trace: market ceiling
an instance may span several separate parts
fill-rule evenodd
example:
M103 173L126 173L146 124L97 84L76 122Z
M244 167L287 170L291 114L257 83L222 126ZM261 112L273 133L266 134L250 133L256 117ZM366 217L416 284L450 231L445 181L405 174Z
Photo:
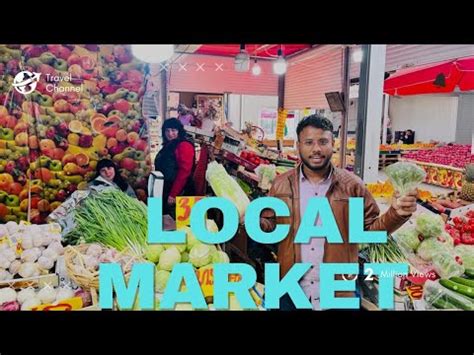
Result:
M278 57L278 50L282 48L282 54L287 57L304 51L312 47L312 44L246 44L245 48L249 55L253 57L256 57L272 59ZM214 44L212 45L206 44L200 45L181 45L176 49L183 52L207 55L226 56L232 57L236 55L240 52L240 44Z

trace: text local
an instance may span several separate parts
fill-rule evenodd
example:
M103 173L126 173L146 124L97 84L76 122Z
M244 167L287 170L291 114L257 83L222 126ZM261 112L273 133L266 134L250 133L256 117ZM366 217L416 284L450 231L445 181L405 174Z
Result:
M135 264L127 287L119 264L100 264L100 306L105 309L112 308L114 287L120 308L132 308L137 290L141 309L152 309L154 302L154 265L150 263ZM228 199L217 197L208 197L200 200L191 208L190 227L197 239L202 242L215 244L228 242L236 233L239 225L239 214L237 208ZM214 264L214 305L216 309L228 309L228 295L234 293L243 309L253 309L257 308L248 290L256 283L256 271L247 264ZM311 266L309 263L296 263L281 280L279 264L265 264L265 308L270 309L278 309L280 297L288 293L296 307L302 309L311 309L311 304L305 295L298 282ZM359 274L359 265L348 263L322 263L320 269L320 304L322 309L356 309L360 307L359 299L355 297L335 297L335 291L355 291L355 279L336 280L335 275ZM310 199L295 238L295 243L308 243L311 238L325 237L328 243L344 243L327 198L314 198ZM177 303L189 303L196 309L205 308L205 300L191 264L181 263L173 268L160 305L161 309L173 309ZM289 231L289 225L280 224L271 232L263 232L260 227L260 214L265 209L272 209L278 217L289 217L289 208L282 200L272 197L262 197L252 201L246 210L244 226L249 237L259 243L269 244L278 243L286 237ZM364 264L364 274L379 275L379 307L385 309L393 309L394 302L393 293L395 276L408 274L408 264ZM385 243L387 239L387 231L364 231L364 198L349 198L349 243ZM162 223L162 198L149 198L148 203L148 243L186 243L185 231L164 231ZM219 208L224 216L224 226L219 232L208 232L205 223L206 212L212 208ZM242 274L242 279L237 282L228 282L231 274ZM318 216L323 223L315 227L314 222ZM186 291L180 291L181 281L185 281Z

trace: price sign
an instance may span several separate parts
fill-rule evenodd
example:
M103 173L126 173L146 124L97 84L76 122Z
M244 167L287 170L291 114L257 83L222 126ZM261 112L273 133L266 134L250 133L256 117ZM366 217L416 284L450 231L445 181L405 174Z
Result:
M199 283L203 292L204 297L212 297L213 295L214 280L213 275L213 265L209 265L200 268L196 270L196 275ZM242 276L239 274L230 274L229 277L229 282L237 282L241 280Z
M42 305L32 308L33 311L67 311L79 309L83 308L82 298L80 297L74 297L72 298L66 299L61 301L56 304L48 304Z
M284 138L285 128L287 116L288 111L285 109L279 109L278 114L276 132L276 140L280 140Z
M204 197L202 196L187 196L183 197L179 196L176 199L176 228L179 229L184 226L190 226L190 217L192 206Z

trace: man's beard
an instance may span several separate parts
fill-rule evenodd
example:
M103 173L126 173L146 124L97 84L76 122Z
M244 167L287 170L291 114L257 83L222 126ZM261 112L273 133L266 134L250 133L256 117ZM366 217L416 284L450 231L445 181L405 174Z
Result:
M304 165L309 169L315 172L319 172L324 170L328 168L330 164L331 160L331 156L325 158L322 164L317 166L311 165L311 163L309 159L301 158Z

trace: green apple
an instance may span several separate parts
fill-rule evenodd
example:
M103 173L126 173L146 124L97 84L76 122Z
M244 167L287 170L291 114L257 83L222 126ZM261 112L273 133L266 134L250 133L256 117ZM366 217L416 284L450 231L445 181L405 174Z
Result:
M67 71L68 68L67 61L63 59L56 59L53 64L53 66L56 70L63 71Z
M42 186L43 183L41 179L33 179L32 181L31 179L31 184L33 185L37 185Z
M61 171L62 169L62 162L58 160L52 160L49 165L49 169L52 171Z
M39 66L43 64L43 62L38 58L29 58L26 63L27 65L32 67L36 69Z
M22 156L20 152L16 151L10 154L9 159L13 160L11 161L15 161L17 160Z
M16 147L16 152L17 152L22 156L27 156L29 153L29 148L27 147Z
M1 203L5 202L5 200L8 195L8 193L4 191L1 191L0 189L0 201Z
M7 195L5 199L5 202L6 206L10 207L14 207L19 206L20 202L19 197L15 195Z
M12 151L11 149L0 149L0 157L7 158L11 155Z
M29 168L32 172L36 171L39 167L39 163L37 162L30 162Z
M53 100L51 96L47 95L40 95L38 101L38 103L42 106L46 106L50 107L53 106Z
M44 64L46 64L50 65L52 64L56 61L56 57L50 52L45 52L40 55L39 60Z
M12 129L8 128L2 128L0 131L0 139L7 140L13 140L14 138L14 132Z
M61 122L60 118L56 117L54 117L50 119L49 124L51 126L58 126Z
M55 188L57 188L61 186L62 182L61 180L57 179L52 179L48 181L48 186Z
M40 124L45 125L49 125L50 119L51 121L51 116L46 114L40 114L39 116L39 120L38 120Z
M136 111L135 110L131 110L127 113L126 118L131 120L138 119L140 118L140 114Z
M124 116L124 114L118 110L112 110L108 113L108 117L110 117L114 115L116 115L120 117L121 118L125 117Z
M39 161L40 168L41 167L48 167L51 161L51 159L49 157L45 156L40 156Z
M136 151L134 155L134 159L137 160L141 161L145 160L146 157L145 152L141 151Z
M128 92L126 96L126 100L130 102L138 102L138 94L134 92Z
M27 213L25 212L19 211L15 211L15 215L19 218L18 219L22 220L26 220L27 218Z
M26 113L22 113L20 120L26 121L27 123L31 125L36 123L36 118Z

